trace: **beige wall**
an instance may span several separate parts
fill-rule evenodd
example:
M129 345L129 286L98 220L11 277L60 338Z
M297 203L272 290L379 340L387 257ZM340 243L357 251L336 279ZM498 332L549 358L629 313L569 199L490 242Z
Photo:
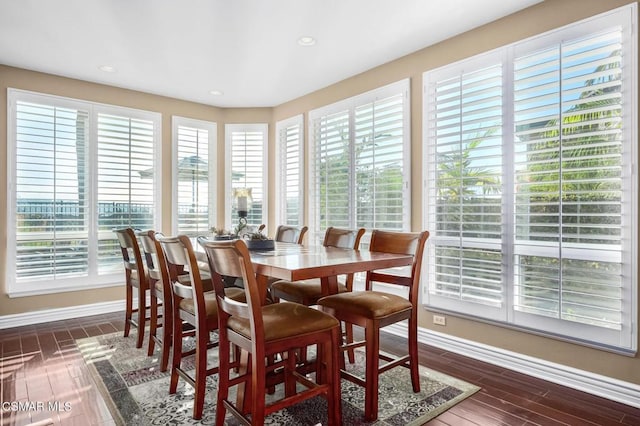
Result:
M246 109L224 109L33 72L0 66L0 170L6 170L6 89L10 87L160 112L163 116L162 133L162 169L171 171L171 116L175 115L217 122L219 147L218 205L223 205L224 125L228 123L256 122L269 123L269 174L270 194L274 189L274 134L275 122L298 114L306 114L311 110L404 78L411 78L412 142L412 229L417 230L422 227L421 159L422 155L422 104L421 89L423 72L488 50L514 42L629 3L625 0L547 0L526 10L371 70L274 108ZM471 320L449 316L446 327L431 326L431 313L423 311L420 320L420 326L466 339L634 383L640 384L640 364L636 358L623 356ZM4 293L4 275L0 273L0 315L13 314L123 299L122 288L114 288L10 299ZM163 181L163 206L163 230L169 233L171 217L170 178ZM0 269L4 271L6 259L6 211L0 211ZM0 174L0 199L6 200L6 172ZM273 200L270 200L269 215L273 218ZM220 211L218 220L224 220Z

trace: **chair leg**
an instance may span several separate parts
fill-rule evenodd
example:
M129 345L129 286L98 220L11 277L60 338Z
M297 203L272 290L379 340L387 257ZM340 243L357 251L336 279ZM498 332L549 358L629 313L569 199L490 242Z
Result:
M133 292L131 284L126 284L126 299L125 316L124 333L124 337L128 337L130 333L132 315L133 305L132 299L133 297Z
M266 384L266 366L264 353L263 351L263 356L257 356L257 354L251 354L251 388L251 412L252 426L264 426L265 408L265 395L264 395Z
M331 341L325 344L325 362L326 366L325 373L325 377L330 386L330 395L328 395L328 424L337 426L341 424L342 415L340 378L341 376L340 369L338 368L339 362L340 345L341 337L341 328L333 330L331 334Z
M230 362L229 358L230 354L230 347L227 339L219 338L219 360L218 383L216 410L216 426L225 426L226 408L224 401L228 399L229 388ZM236 355L236 349L234 349L234 359Z
M204 406L204 400L206 389L207 365L207 348L209 341L208 332L198 327L196 331L196 346L195 385L194 400L193 419L201 419Z
M345 329L346 343L348 344L353 343L354 340L353 335L353 326L350 322L345 322L344 325L345 325ZM347 351L349 363L354 365L355 361L355 353L353 348L349 348Z
M166 305L164 302L162 308L163 309L162 318L163 316L162 327L162 345L160 366L160 370L163 372L167 371L169 360L169 355L172 344L172 336L173 320L171 312L166 312Z
M365 389L365 421L376 421L378 414L378 393L379 363L379 332L374 323L369 322L365 327L366 351L366 369L365 378L366 382Z
M419 370L418 351L417 328L417 318L412 317L409 321L408 346L410 359L409 358L411 376L413 391L416 393L420 391L420 381Z
M169 393L172 394L176 393L179 376L178 371L180 367L183 349L183 326L180 318L175 312L173 315L173 345L172 363L170 385Z
M155 343L157 335L158 315L158 300L155 293L151 291L150 299L151 297L150 316L150 330L148 346L148 351L147 355L152 356L155 348Z
M146 295L144 290L139 290L138 295L138 316L137 339L136 348L141 348L143 343L144 338L146 315Z

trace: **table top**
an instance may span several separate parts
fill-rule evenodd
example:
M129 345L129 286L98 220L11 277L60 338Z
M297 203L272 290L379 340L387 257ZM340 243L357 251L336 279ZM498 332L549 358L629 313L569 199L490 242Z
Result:
M251 259L257 274L282 279L294 281L360 272L376 269L382 269L410 265L413 260L412 255L387 253L319 246L305 246L289 243L275 242L275 250L263 251L251 251Z

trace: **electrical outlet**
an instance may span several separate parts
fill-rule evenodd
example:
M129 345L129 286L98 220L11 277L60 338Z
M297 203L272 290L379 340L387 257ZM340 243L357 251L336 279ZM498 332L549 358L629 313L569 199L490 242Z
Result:
M433 323L436 325L446 326L446 317L441 315L433 315Z

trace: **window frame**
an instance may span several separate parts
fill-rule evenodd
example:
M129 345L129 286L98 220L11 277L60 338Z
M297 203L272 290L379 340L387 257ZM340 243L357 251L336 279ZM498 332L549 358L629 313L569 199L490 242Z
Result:
M433 227L435 219L435 206L431 206L435 189L430 183L435 181L434 145L431 141L432 133L430 114L431 91L429 85L439 73L462 69L470 71L492 57L499 57L503 65L503 149L503 218L501 222L503 229L501 248L504 260L502 276L503 290L503 306L498 309L435 295L429 291L429 282L434 282L431 261L425 271L427 279L423 281L423 304L430 310L446 312L453 315L488 321L492 323L620 353L633 354L637 351L637 329L635 325L638 309L638 269L637 265L638 251L638 175L637 168L638 156L637 137L638 93L635 87L638 79L637 16L637 5L631 4L548 32L423 73L423 171L425 178L425 185L423 201L423 223L426 228ZM517 311L515 307L515 252L519 244L515 234L513 175L515 164L514 153L511 147L514 143L514 63L520 52L535 52L543 48L563 44L567 41L602 33L603 28L620 27L623 32L623 56L626 60L623 75L623 116L622 120L623 156L629 161L623 168L623 192L630 196L630 201L621 205L626 211L621 216L629 221L628 227L633 229L623 232L623 240L632 232L632 237L622 254L623 276L627 277L622 295L622 330L613 332L601 327ZM428 257L434 256L435 246L439 236L433 231L428 244Z
M179 186L179 130L182 126L202 130L208 131L208 186L209 190L208 207L208 230L212 227L216 226L217 214L217 146L217 123L208 121L178 116L172 116L172 201L172 224L173 234L180 234L178 208Z
M7 248L6 252L7 266L5 273L6 291L11 298L117 286L122 286L122 271L98 274L97 239L106 232L99 230L97 213L98 185L97 173L98 151L98 118L100 114L126 116L130 118L147 120L153 123L153 164L161 164L161 113L105 104L12 88L7 89L7 204L8 208L6 225L7 233ZM87 146L88 194L87 204L89 208L87 231L88 243L88 271L86 275L72 276L56 279L42 277L17 282L15 261L17 238L15 229L17 193L16 183L17 165L16 159L17 151L17 102L28 102L53 107L70 108L86 111L88 115ZM154 227L161 222L161 195L162 178L159 174L154 181L154 198L155 204Z

